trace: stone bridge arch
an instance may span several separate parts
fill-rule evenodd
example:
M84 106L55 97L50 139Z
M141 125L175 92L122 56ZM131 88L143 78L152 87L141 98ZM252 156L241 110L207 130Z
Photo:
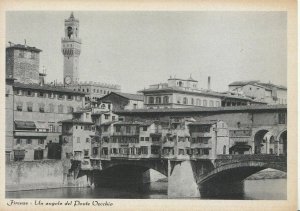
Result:
M148 159L150 160L113 160L101 161L101 170L93 171L92 179L92 183L96 186L112 186L119 185L124 186L136 184L140 184L144 182L148 182L149 179L145 173L147 170L152 169L166 176L167 176L168 172L168 162L164 160L154 160Z
M147 160L117 160L101 161L101 170L104 171L110 168L113 168L119 166L134 166L146 169L151 169L155 170L160 173L166 176L168 175L168 164L167 160L159 159L151 159Z
M269 168L279 170L285 172L287 171L286 156L264 156L260 158L253 155L249 155L248 160L244 159L240 160L239 158L230 160L220 160L216 161L215 168L209 172L205 174L200 176L197 181L198 184L213 183L218 183L223 182L227 183L234 182L238 182L242 181L251 175L265 169Z
M286 134L287 132L286 125L277 125L275 126L268 126L253 128L251 137L252 143L252 153L255 154L286 154L287 150L287 138Z

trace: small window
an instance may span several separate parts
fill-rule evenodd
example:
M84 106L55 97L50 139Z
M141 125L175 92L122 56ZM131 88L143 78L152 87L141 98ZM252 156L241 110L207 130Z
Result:
M45 97L45 93L41 92L39 92L38 95L38 97Z
M130 133L131 131L131 130L130 126L126 126L126 133Z
M120 132L121 130L121 126L116 126L116 132Z
M144 137L140 137L140 141L144 141Z
M43 145L44 143L44 139L38 139L38 143L39 145Z
M186 104L184 105L188 104L188 100L185 96L183 99L183 104Z
M106 120L109 119L110 114L109 116L109 114L106 114L104 115Z
M103 128L105 133L106 132L108 131L108 126L104 126Z
M52 99L54 98L54 93L48 93L48 97Z
M89 156L89 150L84 150L84 156L87 157Z
M16 139L16 144L21 144L21 139L19 138Z
M26 144L32 144L32 139L27 139L26 142Z
M89 143L90 141L90 139L88 138L86 138L86 143Z
M68 95L67 98L68 100L72 100L73 98L73 96L72 95Z
M32 91L28 90L27 92L27 96L32 96L33 95Z
M286 124L286 113L279 113L278 116L278 120L279 124Z
M59 105L58 108L58 113L63 113L63 109L64 109L63 105Z
M149 137L145 137L145 141L149 141Z
M55 132L54 129L55 128L54 125L49 125L49 132Z
M143 131L147 131L147 126L143 126Z
M17 111L22 111L23 106L20 102L20 104L17 104Z
M63 99L63 94L58 94L58 99Z
M70 113L71 113L75 110L74 109L72 106L68 106L67 108L67 112Z
M98 155L98 147L94 147L93 150L93 155Z
M33 107L32 109L33 105L30 103L28 104L27 105L27 110L28 112L32 112L33 111Z
M114 121L115 120L115 116L112 116L112 120Z
M40 106L39 108L39 112L44 113L44 106Z
M20 50L19 52L19 56L20 58L24 58L24 51Z
M53 104L49 104L49 111L50 113L54 113L54 105Z

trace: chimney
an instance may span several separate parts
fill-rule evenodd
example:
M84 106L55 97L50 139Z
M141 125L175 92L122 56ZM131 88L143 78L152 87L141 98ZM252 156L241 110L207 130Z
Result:
M211 82L210 78L211 79L209 75L208 78L208 82L207 87L208 85L207 89L210 90L210 80Z

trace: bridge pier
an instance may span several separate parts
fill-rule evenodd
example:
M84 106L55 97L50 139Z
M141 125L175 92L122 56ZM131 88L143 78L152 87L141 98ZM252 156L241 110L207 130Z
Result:
M171 161L169 159L168 164L168 197L171 198L199 198L200 196L200 192L198 186L194 177L194 173L192 168L191 161L181 161L183 162Z

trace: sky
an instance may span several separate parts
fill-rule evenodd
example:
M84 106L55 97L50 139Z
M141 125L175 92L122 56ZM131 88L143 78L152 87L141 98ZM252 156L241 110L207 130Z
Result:
M286 12L254 12L190 11L180 12L154 11L150 12L142 11L137 12L129 11L74 11L75 18L79 20L79 36L82 40L81 53L79 60L79 77L81 81L97 81L107 83L115 83L121 85L122 91L134 93L147 87L151 84L166 82L169 76L186 79L191 77L199 81L199 88L207 88L207 77L211 76L211 89L218 91L227 91L229 83L240 80L259 80L263 82L270 82L280 85L287 86L287 19ZM17 44L24 44L25 39L28 46L33 46L42 50L40 57L40 71L44 65L47 72L47 83L55 80L63 82L63 56L61 52L61 39L64 35L64 20L70 16L70 11L11 11L6 13L6 44L10 41Z

